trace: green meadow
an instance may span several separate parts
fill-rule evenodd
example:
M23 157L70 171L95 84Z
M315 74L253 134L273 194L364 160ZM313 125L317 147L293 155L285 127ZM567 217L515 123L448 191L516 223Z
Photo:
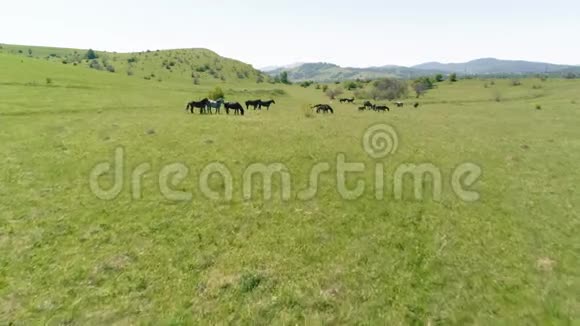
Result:
M541 324L571 325L580 322L580 197L576 186L580 183L580 84L578 80L522 78L516 87L510 79L467 79L452 83L445 81L416 100L411 92L402 109L384 100L391 112L359 112L357 104L332 103L335 114L315 114L309 105L331 102L320 89L272 83L249 65L220 57L208 50L149 51L138 54L98 53L101 70L88 68L92 63L82 57L87 51L3 45L0 51L0 319L0 324L96 325L283 324L476 324L480 325ZM228 101L277 100L269 111L248 110L244 116L186 114L185 103L203 98L218 85ZM272 199L263 199L260 177L254 180L250 199L243 196L244 172L254 163L280 163L291 178L291 198L282 198L282 177L272 177ZM434 198L432 180L426 177L423 199L414 197L414 179L404 178L403 198L396 198L394 182L397 168L405 164L430 164L441 171L442 189L440 199ZM90 176L95 166L106 161L115 164L115 149L123 149L121 192L111 200L100 199L91 189ZM198 186L205 167L217 162L232 172L232 198L209 199ZM379 123L395 129L399 146L386 158L369 157L362 144L366 130ZM452 188L453 171L464 162L479 166L483 174L467 188L480 194L478 201L463 201ZM364 182L363 194L347 200L338 192L337 157L364 164L364 171L347 174L346 183L350 190ZM170 200L159 186L163 168L173 163L187 167L187 175L168 187L192 195L187 201ZM330 170L320 175L316 195L305 200L297 195L308 186L312 167L327 162ZM376 165L384 166L384 197L376 199ZM208 182L212 190L222 195L229 187L222 177L212 175ZM145 163L148 167L135 193L133 171ZM101 188L111 188L117 176L110 171L99 178Z

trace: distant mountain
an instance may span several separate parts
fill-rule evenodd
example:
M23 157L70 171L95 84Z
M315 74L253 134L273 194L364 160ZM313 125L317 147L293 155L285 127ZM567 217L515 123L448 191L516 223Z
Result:
M553 73L572 67L567 65L560 65L547 63L516 60L501 60L493 58L484 58L462 63L450 63L446 64L437 62L426 63L414 66L411 68L425 70L438 70L450 73L469 74L522 74L545 73Z
M292 69L300 66L304 64L304 63L299 62L301 63L295 63L283 66L269 66L258 69L263 72L270 72L275 70L286 69Z
M293 68L280 68L265 72L272 76L278 75L283 71L288 72L290 81L303 81L310 80L322 82L355 79L372 79L385 77L411 78L425 75L427 71L398 66L389 66L362 68L341 67L337 65L329 63L306 63ZM438 73L438 71L429 71L429 73Z
M447 63L431 62L409 67L387 65L378 67L358 68L342 67L329 63L310 63L300 64L293 67L281 67L267 71L261 70L272 76L276 75L283 71L287 71L291 81L300 81L311 80L320 82L345 80L358 78L365 79L370 79L386 77L413 78L440 73L445 74L453 73L471 75L520 75L546 73L551 74L580 73L580 66L562 65L538 62L507 60L502 60L491 58L484 58L462 63Z

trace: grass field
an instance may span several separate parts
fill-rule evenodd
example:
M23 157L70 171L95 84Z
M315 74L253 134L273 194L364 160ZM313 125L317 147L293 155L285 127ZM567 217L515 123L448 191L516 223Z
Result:
M358 112L355 105L333 103L335 115L310 115L306 105L329 102L319 89L255 82L255 77L238 79L236 71L224 69L226 81L202 74L200 86L192 84L188 71L163 77L161 82L119 72L111 73L10 52L7 45L0 55L0 207L0 324L172 324L226 323L241 324L577 324L580 320L580 215L580 197L576 185L580 184L580 81L523 79L521 86L512 86L510 80L463 80L456 83L442 83L419 100L421 107L394 109L390 113ZM393 196L393 172L403 163L431 163L441 170L444 182L441 200L413 198L412 180L406 180L405 195L400 201ZM249 111L245 116L185 114L185 102L204 97L216 85L223 87L228 101L274 98L277 102L270 111ZM292 199L281 199L279 178L273 178L273 199L263 200L257 187L251 199L244 199L241 186L245 168L254 163L283 163L292 178ZM124 148L123 189L114 200L100 200L90 189L89 174L100 162L113 162L115 148ZM233 177L233 200L207 199L198 187L199 175L206 165L218 161L228 167ZM369 157L360 144L366 129L377 123L387 123L397 131L399 143L396 153L381 161ZM450 187L452 169L467 161L478 165L484 173L472 188L481 195L477 202L462 202ZM189 175L174 188L193 193L191 201L169 201L159 190L159 175L165 165L179 162L189 168ZM349 162L366 163L365 172L349 175L347 182L352 189L361 179L367 186L361 198L344 200L337 190L336 159L342 152ZM312 165L328 161L332 171L321 176L317 196L308 200L297 199L296 191L306 187ZM131 172L144 162L151 165L143 179L141 198L133 199ZM374 199L374 166L379 163L385 164L385 199ZM140 61L146 72L158 69L159 61ZM225 190L224 180L210 178L211 189ZM103 186L114 179L112 174L103 177Z

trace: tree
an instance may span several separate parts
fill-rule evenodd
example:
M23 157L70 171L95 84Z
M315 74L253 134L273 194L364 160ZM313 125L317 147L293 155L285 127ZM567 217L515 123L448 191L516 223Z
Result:
M324 93L332 100L333 100L338 96L339 96L344 93L343 89L341 87L337 87L333 89L326 89L328 90Z
M373 83L372 87L368 95L375 100L392 100L406 96L408 92L408 86L406 82L401 80L386 78L377 80Z
M413 89L414 89L416 93L416 97L419 98L420 96L425 94L428 90L433 88L433 83L430 78L426 77L423 77L418 79L413 82Z
M85 58L91 60L97 59L98 57L98 55L91 49L89 49L85 55Z
M281 83L286 84L291 84L291 83L288 78L288 72L284 71L280 73L280 78L279 78Z
M436 82L442 82L444 79L443 75L441 74L437 74L435 77Z
M215 87L214 90L213 90L208 93L208 98L212 100L215 100L226 97L225 96L223 90L219 87Z
M450 82L457 82L457 75L456 73L452 73L449 78Z

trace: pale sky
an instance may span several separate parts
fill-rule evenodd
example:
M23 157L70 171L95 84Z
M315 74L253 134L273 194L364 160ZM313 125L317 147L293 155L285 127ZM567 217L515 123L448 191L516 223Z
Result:
M413 65L429 61L460 62L483 57L494 57L502 59L518 59L567 64L580 64L580 1L574 0L539 1L535 0L416 0L412 1L358 0L309 0L189 0L100 0L96 1L46 0L2 0L0 7L0 43L96 49L121 52L179 48L208 48L224 56L247 62L258 68L271 65L282 65L298 62L330 62L345 66Z

